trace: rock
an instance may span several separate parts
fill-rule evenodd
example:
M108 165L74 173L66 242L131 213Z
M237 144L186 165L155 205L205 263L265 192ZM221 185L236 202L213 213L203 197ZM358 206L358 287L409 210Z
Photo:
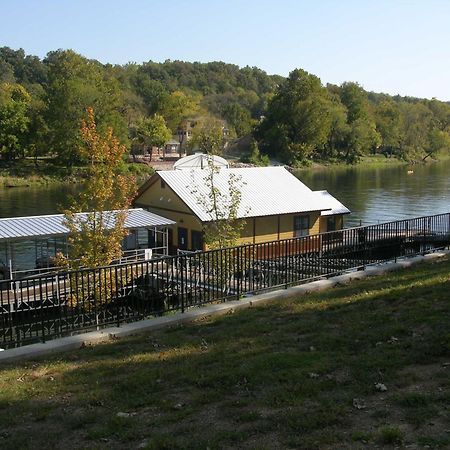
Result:
M149 441L147 440L142 441L139 445L138 443L137 449L142 449L147 447L149 443Z
M174 410L181 410L184 406L184 404L182 403L178 403L172 406L173 411Z
M309 374L309 378L315 379L319 378L319 374L312 372L310 373Z
M354 398L353 401L353 405L356 409L361 410L361 409L365 409L366 407L364 399Z
M316 350L314 346L310 346L309 349L312 353L313 352Z
M387 388L385 384L381 383L375 383L375 389L380 392L383 392L387 391Z
M131 414L130 413L122 412L118 412L116 415L116 417L125 418L127 418L131 416Z

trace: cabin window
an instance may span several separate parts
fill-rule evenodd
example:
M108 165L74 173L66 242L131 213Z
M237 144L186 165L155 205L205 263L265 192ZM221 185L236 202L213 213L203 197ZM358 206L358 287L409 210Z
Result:
M294 216L294 237L300 237L309 235L309 216Z
M336 221L336 217L334 216L331 216L327 217L327 226L326 231L329 232L336 231L337 227Z
M202 232L193 230L191 232L191 236L192 250L196 251L197 250L203 250L203 236Z
M165 182L162 178L160 181L161 188L164 189L166 186Z

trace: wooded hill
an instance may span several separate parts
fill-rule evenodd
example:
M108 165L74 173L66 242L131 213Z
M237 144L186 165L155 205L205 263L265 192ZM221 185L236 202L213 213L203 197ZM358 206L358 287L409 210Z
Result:
M251 147L253 160L260 160L259 151L290 164L300 164L313 160L342 160L353 163L362 155L380 153L405 159L422 159L450 147L450 104L439 101L386 95L367 92L355 82L324 86L319 78L299 69L292 71L288 78L268 74L255 67L240 67L222 62L194 63L167 60L163 63L148 62L141 64L111 65L88 59L70 50L51 51L43 60L4 46L0 51L0 162L10 164L27 156L53 156L66 166L83 163L79 153L80 123L90 105L94 108L96 121L100 129L112 127L116 135L130 148L133 143L140 146L160 145L180 128L191 127L195 143L204 150L218 150L212 145L224 137L220 132L225 126L230 131L227 140L252 134L256 140Z

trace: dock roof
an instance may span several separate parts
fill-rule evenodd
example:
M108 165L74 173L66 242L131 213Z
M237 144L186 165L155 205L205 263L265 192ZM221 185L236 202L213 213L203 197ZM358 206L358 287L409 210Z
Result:
M6 218L0 219L0 241L11 240L30 239L39 237L64 236L69 234L69 230L64 224L64 214L55 214L53 215L46 215ZM171 220L147 211L141 208L129 209L124 228L131 229L161 227L176 224ZM111 220L106 221L110 223L108 228L113 228L115 221L115 216L118 211L104 211L105 216L110 215ZM76 216L86 217L88 213L80 213Z
M348 214L352 212L346 207L338 200L334 197L326 190L322 190L320 191L313 191L318 197L323 199L327 201L327 203L331 208L330 210L326 210L321 212L322 217L323 216L339 214Z
M234 176L241 194L241 200L238 213L238 218L251 217L256 217L282 214L332 210L330 199L325 196L317 195L297 178L283 167L236 168L229 169L221 168L214 176L214 185L226 196L229 191L229 185L230 175ZM211 217L207 210L207 206L204 201L199 201L199 198L208 198L210 194L210 189L206 180L207 174L205 170L200 169L186 170L161 171L157 173L165 182L181 199L201 221L210 221Z

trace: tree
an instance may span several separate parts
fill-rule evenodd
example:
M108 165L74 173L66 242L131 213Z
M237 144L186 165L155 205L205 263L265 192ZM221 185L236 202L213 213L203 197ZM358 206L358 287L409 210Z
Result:
M448 132L444 131L434 128L429 133L429 145L428 150L426 154L422 159L424 162L428 157L437 155L439 152L450 149L450 136Z
M297 69L290 73L289 77L279 88L274 97L270 100L265 118L256 129L255 137L260 140L268 153L278 149L286 162L294 165L303 163L312 156L326 144L330 132L331 122L330 108L331 102L327 90L322 86L319 78L302 70Z
M245 225L245 220L238 218L240 210L242 196L241 191L242 183L240 177L229 171L221 169L214 165L214 160L212 156L208 156L207 160L208 162L207 167L203 169L201 175L193 173L193 177L191 191L195 197L198 204L203 207L210 219L204 226L203 230L205 243L209 249L215 249L228 247L236 245L242 230ZM201 176L204 178L199 182L194 176ZM227 186L226 190L223 186Z
M191 141L189 143L190 149L197 149L204 153L211 155L221 155L225 144L224 133L224 127L221 121L216 119L208 118L195 128Z
M391 100L383 100L377 107L375 113L376 126L377 130L380 134L381 140L381 149L385 154L388 153L392 156L392 154L397 152L400 146L401 138L401 131L400 124L401 118L398 106Z
M9 161L13 161L20 154L24 154L24 141L29 123L28 110L31 98L27 91L20 84L0 83L0 156Z
M237 136L240 137L250 133L252 126L252 121L251 116L249 110L243 107L237 103L229 103L224 109L223 114L229 124L233 127L235 131Z
M250 147L250 151L248 155L249 156L241 157L241 162L248 163L259 166L268 166L270 162L267 155L261 155L259 147L257 142L255 139L251 139L249 147Z
M119 112L122 102L121 94L117 80L109 76L98 62L88 60L70 50L61 51L50 52L44 62L48 68L47 104L48 104L46 121L49 128L48 140L50 149L59 156L60 161L65 164L71 166L77 163L83 163L82 155L77 152L81 145L80 124L85 110L89 107L95 108L97 125L100 130L105 130L110 126L114 127L115 132L124 143L127 138L126 124L123 117Z
M198 104L199 100L190 95L188 95L181 91L174 91L167 97L165 97L160 109L160 114L163 115L169 128L174 132L183 120L195 114L198 110Z
M155 114L153 117L141 118L137 123L134 129L134 141L145 148L150 146L150 150L154 146L159 147L163 146L171 137L171 132L167 127L164 119L160 114Z
M111 127L104 133L100 133L97 129L92 108L87 109L87 119L83 120L80 132L82 144L79 150L81 155L89 162L88 175L83 192L70 208L65 211L65 223L71 232L68 239L69 245L69 259L64 262L73 267L97 267L108 264L112 261L121 257L122 253L121 243L127 232L124 226L127 215L126 211L129 207L135 191L135 183L133 179L127 178L117 173L126 149L124 145L120 144ZM80 216L81 212L87 212Z

